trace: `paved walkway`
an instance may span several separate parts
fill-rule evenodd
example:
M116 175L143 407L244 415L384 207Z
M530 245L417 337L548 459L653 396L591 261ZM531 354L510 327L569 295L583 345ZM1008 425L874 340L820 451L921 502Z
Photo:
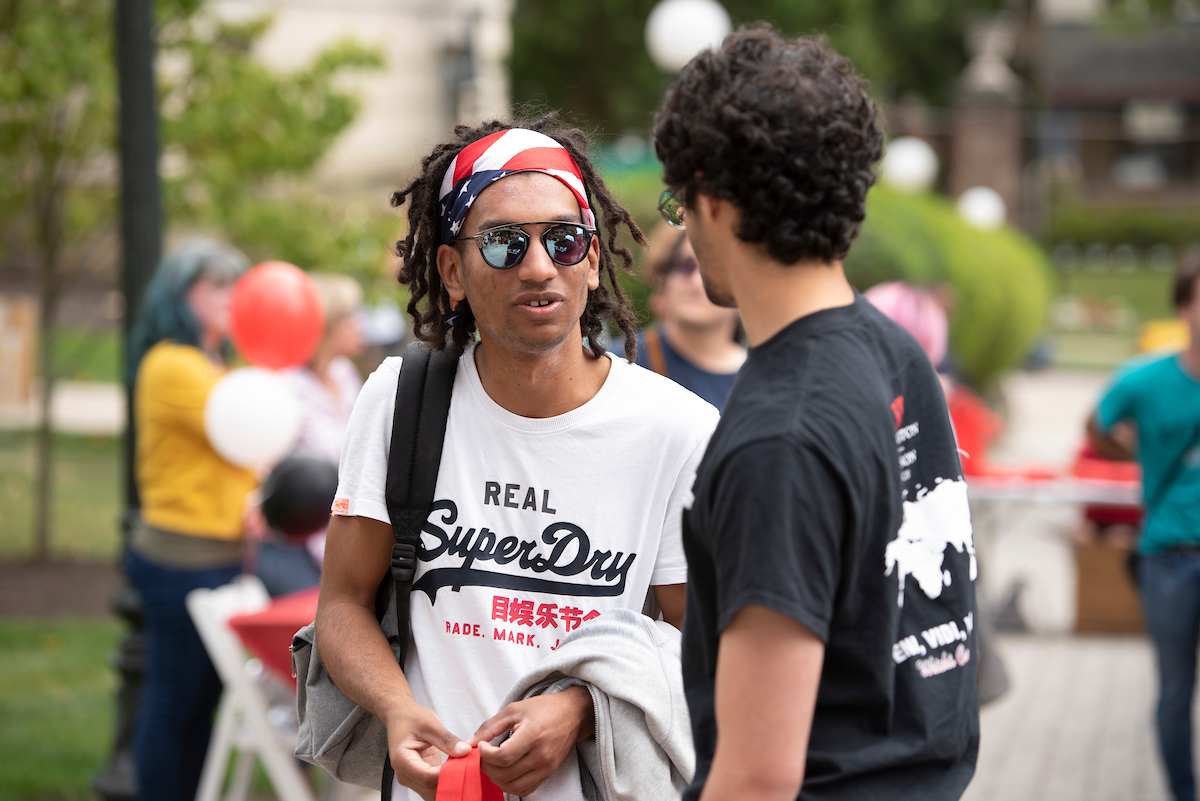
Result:
M123 432L125 425L125 391L118 383L60 381L56 383L51 403L51 417L55 430L62 433L104 435L115 435ZM25 404L0 404L0 429L28 430L38 427L41 418L39 397L35 397Z
M1153 653L1148 641L1140 637L1076 637L1001 636L1000 649L1012 682L1012 690L982 712L982 743L976 776L964 797L966 801L1168 801L1151 725L1155 688Z

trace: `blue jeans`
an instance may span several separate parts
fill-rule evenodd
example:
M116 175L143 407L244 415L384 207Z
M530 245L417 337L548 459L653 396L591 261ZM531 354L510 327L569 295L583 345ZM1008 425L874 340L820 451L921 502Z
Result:
M223 687L186 609L185 597L193 588L214 588L229 583L241 572L241 565L201 570L182 570L157 565L129 549L126 554L126 571L131 583L141 595L145 653L145 671L134 744L139 799L143 801L192 801L195 797L211 734L214 713Z
M1176 801L1195 801L1195 782L1192 760L1192 734L1191 711L1196 677L1198 641L1200 637L1200 551L1173 551L1142 557L1138 569L1139 586L1146 622L1157 653L1160 691L1156 714L1157 735L1170 787Z

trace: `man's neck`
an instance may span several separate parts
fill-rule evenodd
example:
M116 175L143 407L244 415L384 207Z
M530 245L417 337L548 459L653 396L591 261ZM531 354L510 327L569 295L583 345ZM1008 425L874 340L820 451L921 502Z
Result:
M736 320L710 325L690 325L666 316L661 323L663 334L672 349L694 366L711 373L732 373L737 371L745 360L745 350L735 342Z
M484 389L492 400L511 413L527 418L547 418L567 413L581 406L594 397L603 385L611 365L608 358L596 358L583 348L581 340L572 339L556 350L541 354L514 353L483 341L474 350L474 360Z
M731 288L741 314L751 347L761 345L794 321L819 311L851 305L855 300L855 293L846 278L840 261L828 264L814 261L786 265L756 254L745 257L742 263L730 271Z

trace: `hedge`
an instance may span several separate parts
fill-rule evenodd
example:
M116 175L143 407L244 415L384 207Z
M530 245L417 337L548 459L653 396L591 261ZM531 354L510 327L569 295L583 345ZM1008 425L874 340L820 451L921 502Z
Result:
M850 281L860 290L885 281L901 280L918 285L946 284L952 288L954 300L950 321L951 351L964 379L980 389L988 389L1002 374L1020 363L1045 325L1055 280L1049 261L1037 245L1011 228L981 231L963 221L949 201L931 194L903 194L879 185L868 196L866 221L844 264Z
M1162 208L1106 207L1086 206L1077 201L1063 200L1055 203L1051 211L1048 230L1048 241L1074 240L1085 245L1098 242L1113 246L1126 243L1143 249L1164 242L1178 250L1200 241L1200 207L1166 209Z
M903 280L916 285L946 284L952 287L955 301L951 316L951 350L964 379L979 389L988 389L1003 373L1020 363L1045 325L1056 277L1047 258L1035 243L1011 228L983 232L965 223L948 200L933 194L903 194L880 184L871 190L867 202L867 218L845 262L848 278L861 291L881 282ZM638 169L607 169L605 177L611 189L648 231L659 221L656 205L661 188L659 167L652 165ZM633 276L624 276L621 283L631 295L635 310L643 323L652 318L646 305L649 288Z

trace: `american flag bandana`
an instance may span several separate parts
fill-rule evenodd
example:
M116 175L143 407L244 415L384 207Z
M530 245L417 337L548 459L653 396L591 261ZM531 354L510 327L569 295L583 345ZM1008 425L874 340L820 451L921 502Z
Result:
M584 225L595 227L595 217L589 205L580 170L566 149L555 140L541 133L526 129L514 128L496 132L472 143L459 152L447 169L440 190L441 232L442 243L448 243L458 235L471 204L487 186L516 172L540 172L556 178L570 189L578 202Z

